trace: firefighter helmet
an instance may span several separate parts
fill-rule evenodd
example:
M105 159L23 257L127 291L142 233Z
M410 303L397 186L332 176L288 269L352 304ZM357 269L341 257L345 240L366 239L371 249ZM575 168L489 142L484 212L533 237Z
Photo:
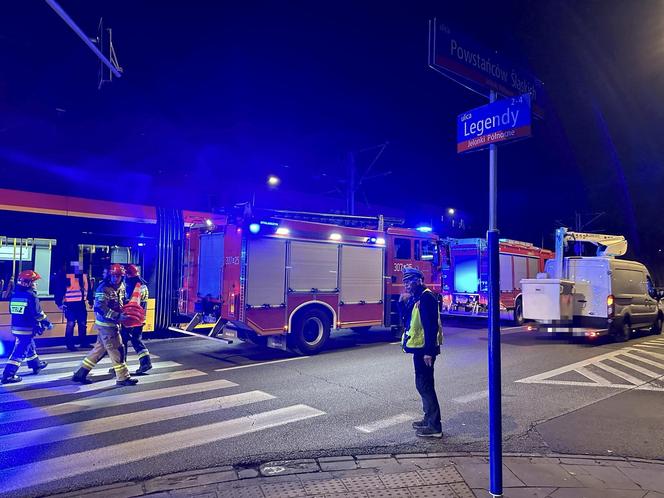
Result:
M125 270L123 266L117 263L113 264L111 264L109 270L108 275L111 276L113 275L122 277L125 276Z
M136 265L132 264L128 264L125 266L126 274L129 277L136 277L140 276L140 271L138 267Z
M32 270L25 270L21 272L20 272L17 279L19 283L22 282L26 282L30 284L42 278L41 277L37 272L36 272Z

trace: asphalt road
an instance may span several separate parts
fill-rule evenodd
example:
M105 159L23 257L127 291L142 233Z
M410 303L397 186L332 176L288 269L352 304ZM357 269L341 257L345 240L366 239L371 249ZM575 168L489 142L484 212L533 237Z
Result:
M486 327L482 321L447 321L443 353L436 364L436 379L443 415L443 440L419 440L410 427L411 421L421 416L419 397L414 387L412 362L382 329L365 333L341 332L333 336L329 349L315 357L300 357L243 343L231 345L195 338L149 341L156 368L134 388L114 388L101 364L95 372L101 382L81 390L66 379L81 356L73 356L52 348L51 365L37 379L26 376L25 386L0 388L0 482L5 483L1 489L15 496L33 496L186 470L285 459L352 454L440 451L486 451L488 444ZM537 337L521 328L507 328L502 333L504 451L543 452L547 451L659 458L664 455L664 336L640 336L625 344L599 343L591 345Z

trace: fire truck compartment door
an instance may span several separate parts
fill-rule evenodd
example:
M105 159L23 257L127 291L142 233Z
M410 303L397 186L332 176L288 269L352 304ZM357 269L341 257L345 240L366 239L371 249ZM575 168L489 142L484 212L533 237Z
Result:
M224 255L224 244L223 233L201 234L200 242L198 286L198 292L203 296L209 294L214 298L218 299L221 295L221 290L222 274Z
M341 300L346 304L363 302L370 303L377 303L383 299L383 287L384 249L379 247L342 246L341 253Z
M338 244L292 241L290 245L290 256L288 288L296 292L311 292L313 288L321 292L331 292L339 289L338 278L338 268L339 248Z
M279 306L285 303L286 252L286 241L277 239L259 238L249 240L247 256L247 267L246 304L253 306L261 306L266 305Z

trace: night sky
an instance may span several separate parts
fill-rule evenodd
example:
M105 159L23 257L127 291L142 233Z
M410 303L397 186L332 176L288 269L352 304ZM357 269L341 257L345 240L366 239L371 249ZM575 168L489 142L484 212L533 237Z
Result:
M664 3L658 0L610 1L396 2L265 2L61 1L61 5L89 36L96 36L99 17L111 28L123 77L97 90L99 64L93 54L43 1L4 2L0 25L0 187L197 208L218 208L254 198L257 205L322 210L343 210L349 152L355 152L360 175L372 161L379 145L389 142L357 196L358 210L371 213L384 212L406 216L411 224L439 219L448 207L455 207L470 227L466 236L483 236L488 221L488 151L456 155L456 116L487 101L427 68L427 20L434 17L528 70L543 81L548 98L545 119L534 122L533 138L499 147L499 225L503 236L550 246L557 220L572 225L577 211L586 223L594 213L605 213L585 229L627 235L633 256L647 263L664 284L664 231L660 222L664 189ZM273 172L283 179L278 191L268 191L264 179Z

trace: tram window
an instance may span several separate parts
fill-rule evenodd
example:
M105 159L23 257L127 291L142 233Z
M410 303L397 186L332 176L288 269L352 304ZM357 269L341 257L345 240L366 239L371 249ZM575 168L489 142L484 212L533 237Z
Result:
M396 259L411 259L411 239L399 238L394 238L395 248L395 255Z

